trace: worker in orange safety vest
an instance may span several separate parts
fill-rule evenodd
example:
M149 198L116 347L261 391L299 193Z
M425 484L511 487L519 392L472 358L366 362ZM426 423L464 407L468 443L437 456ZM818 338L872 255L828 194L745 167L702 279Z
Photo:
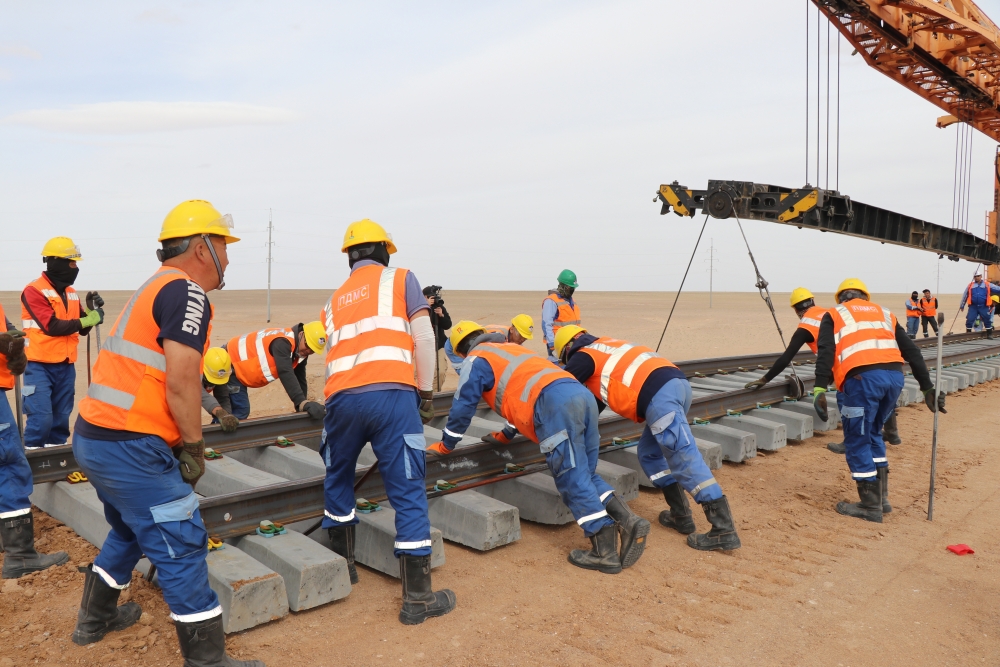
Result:
M554 352L555 336L561 327L568 325L581 325L581 319L580 308L572 296L578 286L576 274L568 268L560 272L557 281L557 289L549 291L543 302L542 315L542 324L543 334L550 361L557 362Z

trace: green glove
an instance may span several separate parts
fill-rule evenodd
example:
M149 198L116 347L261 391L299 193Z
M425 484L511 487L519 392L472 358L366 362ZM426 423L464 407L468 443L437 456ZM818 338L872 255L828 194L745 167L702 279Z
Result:
M202 439L194 443L184 443L180 452L177 456L180 466L179 466L182 478L194 488L198 480L203 476L205 468L205 441Z
M222 408L220 407L213 413L220 425L223 432L228 433L236 432L239 426L239 419Z
M84 328L92 327L100 323L102 320L101 314L99 310L93 310L86 312L85 316L80 319L81 327Z
M822 421L827 421L829 417L826 395L826 389L822 387L814 387L813 396L814 409Z
M420 398L419 411L422 421L422 423L427 424L434 418L435 414L432 391L419 391Z

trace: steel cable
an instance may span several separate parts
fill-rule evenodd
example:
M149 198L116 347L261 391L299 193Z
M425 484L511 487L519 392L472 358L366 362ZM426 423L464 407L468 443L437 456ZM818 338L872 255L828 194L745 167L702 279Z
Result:
M694 248L675 298L666 323L663 330L655 351L658 352L662 344L663 340L684 285L704 231L707 225L709 214L706 212L704 221Z

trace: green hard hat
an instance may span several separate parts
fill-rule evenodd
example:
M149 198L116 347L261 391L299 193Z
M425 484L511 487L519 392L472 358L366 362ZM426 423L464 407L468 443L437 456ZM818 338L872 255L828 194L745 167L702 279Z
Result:
M566 269L561 271L558 277L558 282L572 288L577 288L578 286L576 274L573 271Z

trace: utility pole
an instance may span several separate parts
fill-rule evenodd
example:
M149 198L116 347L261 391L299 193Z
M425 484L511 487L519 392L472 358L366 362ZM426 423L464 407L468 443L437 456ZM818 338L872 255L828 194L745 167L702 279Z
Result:
M272 211L269 207L268 243L267 272L267 322L270 323L271 319L271 284L272 254L272 249L273 243L272 238L273 226Z
M714 238L710 240L709 259L703 260L711 264L708 270L710 278L710 305L709 303L710 310L713 306L713 284L714 272L718 271L714 267Z

